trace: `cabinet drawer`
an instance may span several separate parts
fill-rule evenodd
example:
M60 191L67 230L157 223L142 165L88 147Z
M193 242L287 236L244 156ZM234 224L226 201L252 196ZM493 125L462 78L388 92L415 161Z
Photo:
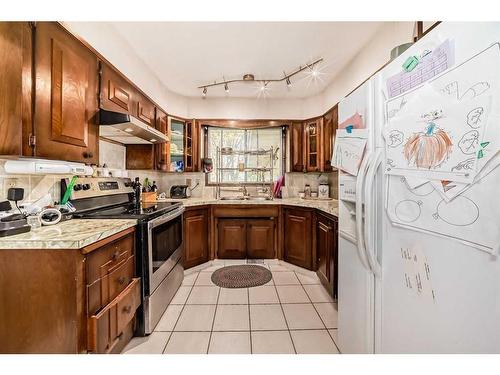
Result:
M134 317L135 313L141 302L140 291L140 278L135 278L126 289L121 292L118 296L101 311L97 314L90 317L88 323L88 350L97 353L106 353L112 351L114 347L119 341L122 333Z
M102 278L115 270L117 266L121 264L134 254L134 235L132 233L106 245L88 255L86 260L87 264L86 270L87 274L87 285L90 285L97 280Z
M90 285L87 286L87 306L89 315L94 314L109 303L111 301L129 285L134 275L134 255L133 255L119 263L107 274Z
M279 207L275 205L239 205L235 206L223 205L213 207L213 213L214 217L233 217L238 218L257 217L261 218L266 217L277 217L279 214Z

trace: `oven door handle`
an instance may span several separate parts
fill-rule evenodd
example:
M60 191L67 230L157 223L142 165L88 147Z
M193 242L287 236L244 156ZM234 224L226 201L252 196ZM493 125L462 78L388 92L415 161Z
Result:
M171 220L176 218L184 213L185 209L183 206L182 206L170 213L163 216L161 216L148 222L148 230L150 230Z

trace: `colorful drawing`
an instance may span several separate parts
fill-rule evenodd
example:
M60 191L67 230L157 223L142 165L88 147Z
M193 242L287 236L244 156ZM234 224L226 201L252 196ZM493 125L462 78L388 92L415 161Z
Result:
M415 133L409 138L404 147L404 156L409 164L410 165L414 165L419 168L424 168L428 169L435 168L441 165L448 157L450 155L453 144L450 138L446 132L436 126L435 122L430 122L424 132Z

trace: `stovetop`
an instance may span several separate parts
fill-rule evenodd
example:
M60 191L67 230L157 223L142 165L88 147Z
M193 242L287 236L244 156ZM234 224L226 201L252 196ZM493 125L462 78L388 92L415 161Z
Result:
M127 219L150 220L156 217L160 216L181 206L181 202L158 202L154 203L144 203L140 205L132 204L131 203L127 204L119 205L107 208L95 209L97 210L76 214L75 216L83 218L114 218Z

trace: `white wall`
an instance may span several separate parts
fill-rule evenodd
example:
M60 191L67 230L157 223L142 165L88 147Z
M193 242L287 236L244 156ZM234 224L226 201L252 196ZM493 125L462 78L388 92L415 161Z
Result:
M413 41L415 22L388 22L378 30L378 34L373 37L365 46L344 68L338 76L334 79L333 83L324 90L322 94L323 98L323 112L327 110L337 103L382 66L390 60L390 52L394 47L404 43Z
M346 95L388 61L391 49L397 45L412 41L414 30L414 22L388 22L379 29L377 34L367 44L344 68L333 80L331 84L320 94L306 99L283 99L217 98L189 98L174 93L163 86L157 77L135 53L133 49L110 24L103 22L65 22L66 26L73 32L79 35L97 50L155 101L171 114L188 118L213 118L250 119L304 119L320 115L342 99Z

